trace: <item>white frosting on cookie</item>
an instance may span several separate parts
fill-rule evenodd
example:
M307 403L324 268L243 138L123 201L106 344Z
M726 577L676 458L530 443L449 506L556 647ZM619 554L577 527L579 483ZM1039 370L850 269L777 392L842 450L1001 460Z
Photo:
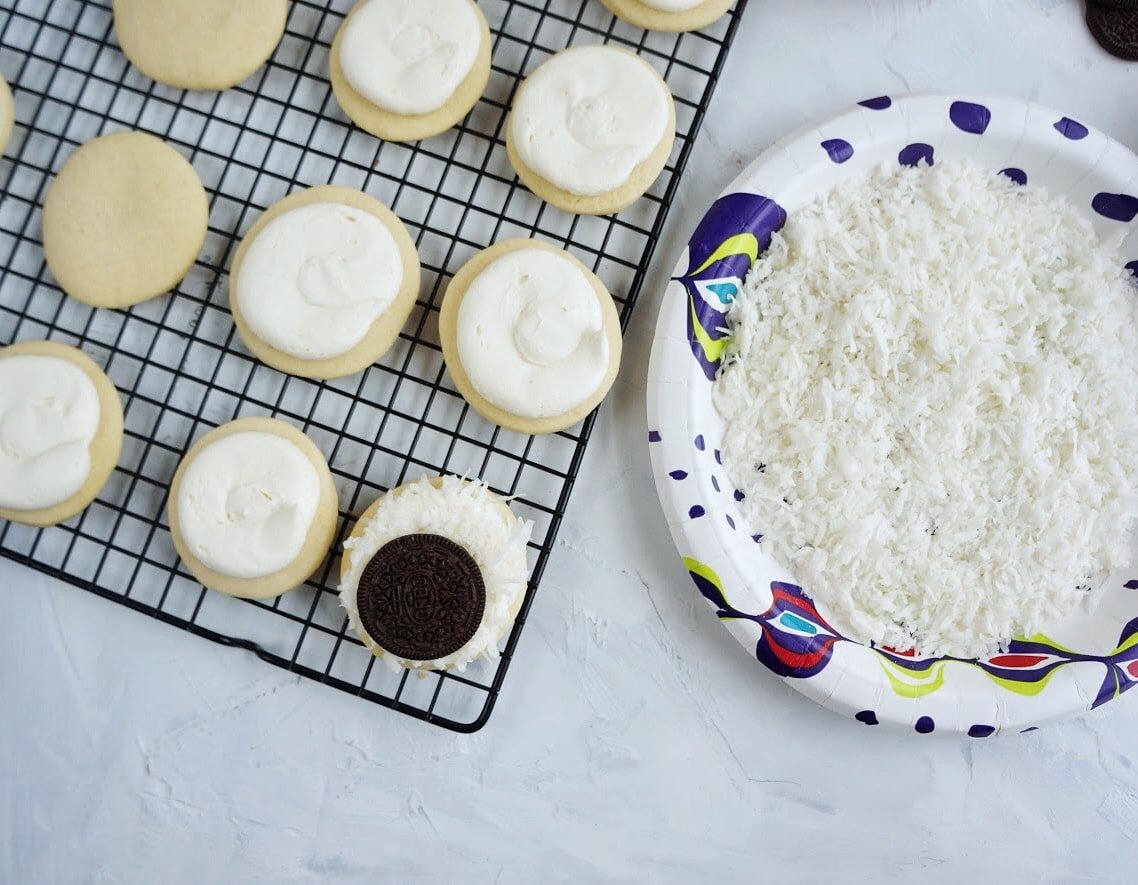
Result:
M647 6L666 12L679 12L693 9L703 4L706 0L640 0Z
M91 473L90 444L98 432L101 413L98 391L94 383L82 369L65 359L44 355L18 354L0 357L0 506L16 510L39 510L60 504L80 491Z
M667 88L648 64L627 51L607 46L585 46L562 51L544 63L527 78L511 112L511 142L523 163L551 184L577 196L594 196L616 190L627 182L638 165L646 160L666 137L671 99Z
M524 248L506 253L492 262L468 284L456 320L458 357L471 383L484 399L509 413L524 418L542 418L563 415L587 400L602 383L609 365L609 349L596 292L583 271L566 255L540 248Z
M437 488L427 476L383 497L371 517L344 544L346 562L339 596L352 626L370 651L378 655L393 671L407 666L463 671L468 664L481 657L498 658L498 644L512 625L515 610L528 583L527 545L532 532L532 522L519 519L484 483L443 475ZM357 602L358 584L367 565L386 543L397 538L416 533L438 534L463 547L476 563L484 581L486 600L482 620L473 637L457 651L440 659L427 662L410 661L384 651L367 635L360 620Z
M345 25L339 49L339 61L345 77L355 90L379 108L401 115L425 115L437 110L448 101L474 67L484 38L479 17L468 0L369 0Z
M235 293L240 311L254 334L274 348L301 359L325 359L340 356L359 344L377 318L393 303L403 282L404 267L394 236L380 219L368 212L335 201L300 206L274 218L253 238L242 260Z
M222 437L199 451L187 465L181 479L176 505L182 540L187 549L208 568L234 578L251 579L272 575L286 568L301 552L321 501L321 481L316 468L302 450L288 440L272 433L249 431Z

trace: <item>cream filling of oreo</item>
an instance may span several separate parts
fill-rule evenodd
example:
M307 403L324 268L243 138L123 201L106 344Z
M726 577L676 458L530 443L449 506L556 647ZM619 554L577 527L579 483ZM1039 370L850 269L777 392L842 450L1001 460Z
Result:
M393 113L405 115L423 115L438 110L450 99L475 65L483 37L479 18L467 0L370 0L347 21L340 45L339 61L345 77L354 89L374 105Z
M525 418L543 418L566 414L586 401L600 387L608 368L610 355L598 298L586 275L567 256L544 249L530 248L508 252L491 263L472 281L464 295L457 315L457 344L459 359L472 385L485 400L511 414Z
M394 301L403 282L404 265L394 236L381 220L369 212L340 203L326 202L301 206L275 217L254 237L243 258L235 292L239 309L252 332L262 341L291 356L309 360L334 358L349 352L363 340L371 326Z
M252 431L224 436L197 452L184 471L176 504L182 540L188 551L210 569L237 579L253 579L276 574L292 563L300 553L316 516L321 496L320 474L303 451L290 441L271 433Z
M97 387L82 369L67 360L53 356L21 354L0 357L0 506L16 510L39 510L63 503L81 490L91 472L90 445L98 431L101 412Z
M526 80L511 113L511 140L516 153L527 167L558 188L578 196L593 196L613 191L627 183L636 167L649 158L668 133L670 94L651 67L632 53L608 46L586 46L563 50L540 66Z
M367 523L360 527L361 533L344 541L346 564L339 594L351 625L369 650L378 655L393 671L412 666L421 668L462 670L478 658L497 659L498 643L512 625L513 611L526 588L528 579L527 547L533 524L516 517L484 483L443 475L438 488L426 477L384 497ZM440 659L424 662L400 658L380 648L361 626L356 596L364 569L384 545L398 537L422 533L440 535L462 546L478 565L485 586L486 602L482 619L473 637L455 652Z

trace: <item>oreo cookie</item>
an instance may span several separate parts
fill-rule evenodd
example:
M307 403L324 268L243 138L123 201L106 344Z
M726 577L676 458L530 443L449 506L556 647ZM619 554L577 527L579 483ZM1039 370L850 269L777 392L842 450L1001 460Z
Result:
M1086 18L1088 26L1096 41L1109 53L1127 61L1138 61L1138 2L1123 2L1123 0L1109 0L1112 5L1105 5L1108 0L1097 2L1092 0L1088 2Z
M477 563L463 547L447 538L433 534L413 534L396 538L383 546L363 570L357 592L357 608L364 631L385 651L412 661L436 660L456 652L474 636L482 620L486 602L485 584Z

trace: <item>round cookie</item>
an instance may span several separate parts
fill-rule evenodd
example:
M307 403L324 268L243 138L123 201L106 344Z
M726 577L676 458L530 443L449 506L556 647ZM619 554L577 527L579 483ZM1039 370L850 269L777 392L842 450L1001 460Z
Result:
M114 0L113 11L115 32L122 51L137 68L153 80L178 88L196 90L224 90L239 83L266 63L283 36L289 7L287 0Z
M392 669L463 671L474 659L497 657L498 645L510 630L523 603L528 582L527 546L533 525L515 516L505 501L482 483L449 476L423 477L387 492L363 512L345 543L341 567L340 598L350 623L365 647ZM410 645L408 650L425 641L436 648L449 648L469 636L457 649L430 660L401 657L378 644L364 624L372 623L372 629ZM401 623L376 626L378 614L394 613ZM481 579L480 586L470 580L471 563ZM367 585L369 599L361 602L359 593ZM471 635L472 611L479 624Z
M206 193L193 167L176 150L152 135L140 132L120 132L90 140L71 155L48 190L43 209L43 237L46 262L62 289L74 299L94 307L125 308L168 292L187 274L201 250L207 231L209 207Z
M332 476L323 454L305 434L283 421L267 418L246 418L227 423L209 432L192 446L179 464L170 487L167 512L173 544L182 561L193 576L207 588L224 594L247 599L266 599L278 596L300 585L314 573L326 557L334 537L338 515L338 498ZM189 549L183 529L180 506L186 474L195 459L213 444L243 433L270 434L292 444L313 467L318 477L319 500L305 538L298 552L287 565L271 574L249 577L236 576L211 567Z
M75 493L59 503L38 509L21 509L0 507L0 519L41 527L56 525L81 512L93 501L109 479L118 461L121 452L123 433L123 411L118 392L101 368L77 348L49 341L36 340L18 343L0 349L0 361L8 357L23 356L51 357L65 360L80 369L92 382L97 393L99 410L98 427L88 446L90 468L85 482ZM0 433L2 433L3 416L0 416Z
M414 306L419 291L421 268L416 248L401 220L383 204L363 192L333 185L324 185L297 192L277 202L261 215L241 241L233 260L230 272L230 307L237 330L249 350L262 362L284 373L317 379L331 379L360 372L378 360L394 343ZM260 339L251 329L236 297L244 260L254 239L270 222L292 210L321 203L339 203L369 213L381 221L394 238L403 266L403 279L395 299L371 325L363 339L346 353L324 359L305 359L283 351Z
M1092 35L1102 48L1111 54L1126 61L1138 61L1138 4L1115 2L1104 4L1089 2L1087 8L1086 19Z
M650 30L669 32L684 32L702 29L719 20L730 8L734 0L703 0L685 8L683 3L663 3L662 6L673 5L674 9L660 8L642 0L602 0L603 4L616 16L631 24Z
M507 156L520 181L536 195L551 205L574 214L605 215L621 211L641 197L651 187L665 167L674 142L676 123L674 102L669 88L654 68L634 53L622 48L606 45L572 47L556 54L528 76L519 87L506 123L506 140ZM637 164L622 183L604 192L593 194L579 194L549 180L526 164L518 149L519 134L514 130L518 123L518 110L537 76L550 65L560 64L579 53L598 49L635 59L658 83L666 97L667 121L660 141L647 157ZM593 97L587 96L577 104L582 107L593 101ZM584 106L581 116L586 119L591 110Z
M515 238L503 241L477 254L461 268L448 285L440 311L439 328L445 363L457 390L470 405L484 418L507 429L528 435L551 433L566 429L581 421L600 404L611 388L619 371L622 348L620 321L612 297L598 278L574 257L563 250L542 241L522 238ZM608 368L596 389L588 398L567 412L545 417L525 417L514 414L490 402L478 391L468 375L460 357L458 334L460 308L471 284L495 261L513 252L527 249L540 249L565 257L584 275L600 305L603 330L608 349Z
M427 113L411 114L397 113L379 106L357 91L346 77L341 61L341 51L346 30L354 19L371 0L360 0L348 14L335 36L330 53L330 77L334 95L347 116L358 126L373 135L393 142L413 142L443 133L457 124L469 113L482 95L488 82L491 66L491 35L484 15L473 0L464 0L477 16L481 38L480 49L471 69L443 105Z
M11 137L14 125L14 102L12 93L6 79L0 74L0 155L6 151Z

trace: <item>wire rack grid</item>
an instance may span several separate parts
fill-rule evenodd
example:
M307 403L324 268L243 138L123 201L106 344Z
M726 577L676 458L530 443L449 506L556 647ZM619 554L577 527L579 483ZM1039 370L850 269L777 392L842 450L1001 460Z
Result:
M353 0L293 0L284 38L268 65L237 88L220 93L192 93L155 84L130 66L115 44L110 0L0 0L0 67L16 94L16 129L0 170L0 344L45 337L80 346L105 368L124 399L125 435L121 464L94 504L61 527L41 530L0 522L0 554L217 643L245 648L274 665L458 732L481 729L493 709L566 507L596 415L566 433L526 437L492 426L467 407L444 372L436 318L446 281L473 253L507 236L537 236L571 250L614 292L626 328L668 209L747 0L707 31L682 35L651 33L616 20L597 0L480 0L493 34L493 68L486 94L467 118L449 133L412 145L382 142L350 125L332 97L327 75L330 42ZM338 548L353 520L379 493L420 475L447 472L481 477L534 524L529 592L499 660L419 678L386 670L351 635L335 594ZM295 189L331 182L365 190L393 208L415 236L423 267L421 297L399 340L383 360L360 375L326 383L286 376L256 362L236 337L227 305L227 267L236 244L262 210ZM182 453L213 426L249 415L274 415L303 429L328 457L340 497L341 517L333 555L306 585L271 602L242 601L206 591L179 564L165 520L167 485ZM211 197L209 232L200 259L175 292L125 311L93 310L61 295L42 260L40 207L53 176L76 147L99 134L124 129L142 129L160 136L190 158ZM503 123L520 77L569 44L611 42L634 50L663 73L676 98L678 138L667 168L648 195L615 217L576 217L548 207L518 184L505 156Z

